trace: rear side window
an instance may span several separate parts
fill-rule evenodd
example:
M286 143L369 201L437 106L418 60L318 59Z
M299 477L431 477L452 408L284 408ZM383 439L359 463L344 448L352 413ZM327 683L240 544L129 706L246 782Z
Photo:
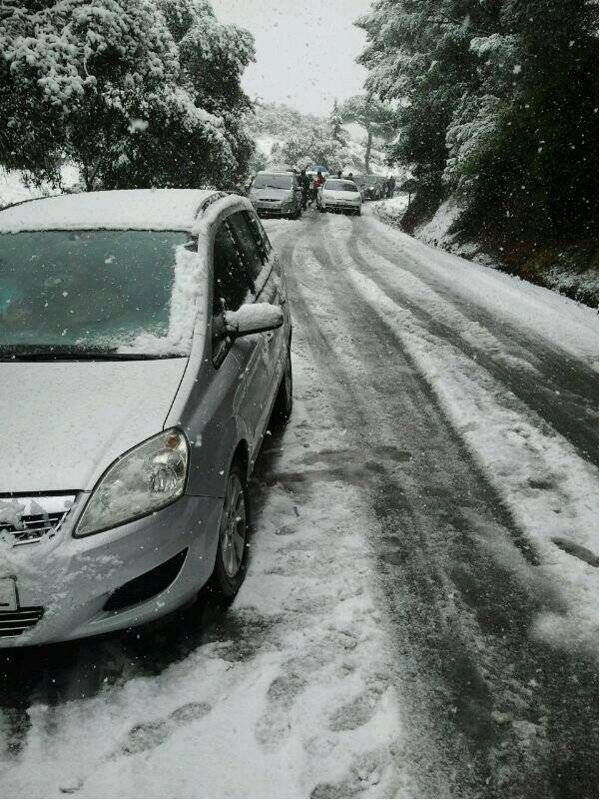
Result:
M224 221L217 231L214 244L214 280L213 303L213 315L217 316L226 310L235 311L242 305L250 287L247 274L239 253L237 243L232 234L228 224Z
M263 263L263 258L260 248L243 212L235 212L228 220L239 242L242 257L246 267L249 277L253 280L258 276L262 269Z

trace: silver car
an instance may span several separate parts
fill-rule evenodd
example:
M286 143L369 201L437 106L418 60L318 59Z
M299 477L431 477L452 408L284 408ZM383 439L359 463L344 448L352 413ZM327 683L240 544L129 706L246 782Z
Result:
M264 172L257 173L250 187L249 194L250 200L260 216L279 216L291 219L299 219L302 213L302 190L294 173L290 172Z
M243 580L248 549L248 480L272 414L285 421L292 407L291 327L282 268L248 199L201 190L135 190L66 195L26 202L0 212L0 647L42 644L113 631L152 620L190 601L208 581L226 602L232 600Z
M323 185L319 190L317 196L317 208L322 212L335 212L350 213L361 216L362 198L359 188L353 181L346 179L335 179L327 178Z

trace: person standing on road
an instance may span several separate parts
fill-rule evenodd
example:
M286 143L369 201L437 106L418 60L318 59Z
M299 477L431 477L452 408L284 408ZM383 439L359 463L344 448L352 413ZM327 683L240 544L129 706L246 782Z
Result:
M310 179L306 173L306 169L302 168L300 175L300 184L302 191L302 207L305 211L307 207L308 197L310 186Z
M387 197L391 199L394 195L395 187L395 181L394 176L390 175L387 181Z
M313 201L316 207L317 201L317 197L319 188L324 184L324 178L321 171L318 171L317 174L313 180L311 187L311 204Z

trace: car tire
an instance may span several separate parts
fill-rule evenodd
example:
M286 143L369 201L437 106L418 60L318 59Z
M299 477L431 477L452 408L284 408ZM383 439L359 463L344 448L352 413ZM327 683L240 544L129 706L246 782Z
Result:
M357 209L359 210L356 210L355 214L357 215L355 216L361 216L361 209Z
M223 501L223 508L219 528L219 539L213 572L208 584L210 589L224 605L228 605L233 601L245 577L248 552L248 542L250 526L250 516L246 475L246 471L240 461L233 461L225 486L225 495Z
M272 414L272 421L275 427L283 427L287 422L292 414L293 406L293 375L291 353L290 347L288 346L284 373L280 382Z

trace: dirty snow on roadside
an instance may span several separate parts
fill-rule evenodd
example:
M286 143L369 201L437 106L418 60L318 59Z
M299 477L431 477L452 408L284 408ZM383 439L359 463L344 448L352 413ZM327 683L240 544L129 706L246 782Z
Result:
M373 567L367 541L369 516L358 491L320 469L319 453L337 446L331 409L314 380L300 341L295 352L296 407L283 441L266 441L264 457L272 464L265 476L257 518L248 577L227 619L232 636L219 636L153 677L132 675L92 696L69 700L57 706L34 701L27 711L30 726L19 748L10 748L6 739L0 757L0 784L3 796L55 796L65 792L77 796L255 796L417 796L418 780L406 770L402 756L406 733L401 700L393 687L394 664L386 633L386 618L374 593Z

